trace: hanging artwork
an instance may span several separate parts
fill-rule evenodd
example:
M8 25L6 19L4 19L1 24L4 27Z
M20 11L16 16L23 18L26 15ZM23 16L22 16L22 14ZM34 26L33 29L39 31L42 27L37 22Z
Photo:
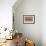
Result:
M23 24L35 24L35 15L23 15Z

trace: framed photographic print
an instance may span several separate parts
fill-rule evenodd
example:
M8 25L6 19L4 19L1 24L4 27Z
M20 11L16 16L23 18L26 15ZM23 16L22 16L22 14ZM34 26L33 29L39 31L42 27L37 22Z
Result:
M23 15L23 24L35 24L35 15Z

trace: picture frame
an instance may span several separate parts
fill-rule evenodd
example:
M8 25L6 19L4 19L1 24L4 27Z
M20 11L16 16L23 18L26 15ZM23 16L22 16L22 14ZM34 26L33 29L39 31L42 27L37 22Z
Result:
M35 15L23 15L23 24L35 24Z

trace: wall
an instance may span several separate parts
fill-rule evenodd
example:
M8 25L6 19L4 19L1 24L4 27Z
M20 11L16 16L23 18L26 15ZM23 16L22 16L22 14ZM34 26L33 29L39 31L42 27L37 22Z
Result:
M15 0L0 0L0 27L6 27L10 29L12 29L12 8L13 4L17 1Z
M41 13L40 15L41 11L41 1L39 0L23 0L23 2L21 2L21 4L16 8L14 9L13 7L14 13L14 17L15 23L14 21L15 27L15 29L19 30L18 31L18 32L22 32L23 33L23 37L26 38L34 40L36 44L36 46L41 46ZM23 15L35 15L35 24L23 24ZM16 6L15 4L14 6Z
M46 46L46 0L42 0L41 3L41 34L42 46Z

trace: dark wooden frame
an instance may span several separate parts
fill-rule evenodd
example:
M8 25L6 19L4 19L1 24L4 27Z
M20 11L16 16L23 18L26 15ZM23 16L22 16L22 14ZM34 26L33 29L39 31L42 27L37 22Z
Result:
M35 24L35 15L23 15L23 24ZM24 23L24 16L34 16L34 22L32 23Z

